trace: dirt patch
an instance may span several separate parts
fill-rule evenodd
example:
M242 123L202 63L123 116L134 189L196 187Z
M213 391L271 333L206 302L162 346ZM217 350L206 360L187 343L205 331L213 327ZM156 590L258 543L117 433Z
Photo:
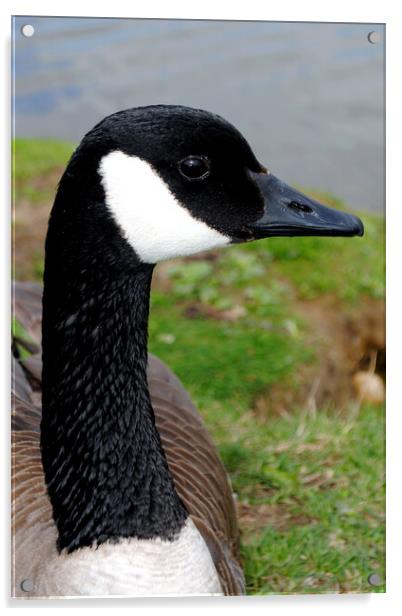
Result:
M297 525L307 525L313 523L314 519L306 515L300 514L295 515L291 512L289 507L285 505L271 504L266 503L253 505L248 503L240 502L237 507L238 513L239 523L243 537L246 538L249 531L253 535L264 530L268 525L279 531L286 531L289 527Z
M50 208L50 204L33 206L28 201L20 201L15 213L14 222L14 233L13 244L14 250L13 257L14 275L17 280L30 280L37 279L43 261L44 249L44 245Z
M319 407L335 407L340 410L357 397L353 379L357 373L371 371L385 381L386 348L385 335L385 305L384 301L367 298L357 307L345 312L345 305L340 306L337 298L325 296L314 300L296 302L295 308L302 317L306 324L310 324L310 332L305 343L314 349L316 354L316 361L309 365L301 366L292 384L288 384L284 387L277 385L256 399L253 406L257 415L265 416L272 413L285 414L295 405L315 411Z

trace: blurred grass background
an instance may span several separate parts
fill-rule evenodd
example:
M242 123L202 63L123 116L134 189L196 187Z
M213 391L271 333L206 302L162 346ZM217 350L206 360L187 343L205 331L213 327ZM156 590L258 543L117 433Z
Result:
M362 214L366 232L364 238L276 238L160 264L155 271L151 304L150 350L166 361L182 380L205 419L229 473L238 502L244 564L248 594L385 591L384 549L385 533L384 508L384 412L382 395L361 387L361 377L374 378L381 384L385 377L384 300L384 220L374 215ZM40 281L43 273L43 245L47 221L57 183L74 145L50 140L17 139L14 144L14 275L16 279ZM333 196L304 188L305 192L337 208L351 209ZM367 578L374 573L380 575L381 584L372 587Z

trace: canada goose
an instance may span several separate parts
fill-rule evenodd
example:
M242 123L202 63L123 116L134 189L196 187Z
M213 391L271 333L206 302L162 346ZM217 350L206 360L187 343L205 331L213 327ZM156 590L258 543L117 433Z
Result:
M106 118L86 135L72 157L60 182L49 222L45 251L42 334L43 371L40 360L41 288L33 284L15 284L15 315L37 343L36 355L15 361L13 456L14 522L14 594L18 596L244 594L244 580L238 557L238 532L235 508L229 482L214 445L181 383L163 363L146 353L150 281L156 262L240 242L278 235L362 235L363 228L359 218L323 206L281 182L260 164L243 136L224 119L205 111L177 106L158 105L121 111Z

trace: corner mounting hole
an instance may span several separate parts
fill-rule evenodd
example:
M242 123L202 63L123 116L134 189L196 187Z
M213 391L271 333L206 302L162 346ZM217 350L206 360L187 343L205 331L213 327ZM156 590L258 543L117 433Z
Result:
M372 586L380 586L382 583L381 577L377 574L375 573L373 573L368 576L368 583Z
M33 36L35 31L34 27L30 24L26 24L21 27L21 33L23 36L28 38Z
M34 585L32 580L28 579L23 579L20 585L21 589L25 592L30 592L34 589Z
M376 31L372 31L368 33L367 38L368 40L371 44L375 44L379 43L381 39L380 34L380 33Z
M298 210L303 212L310 213L313 211L311 207L305 204L300 203L296 201L292 201L287 205L291 208L295 210Z

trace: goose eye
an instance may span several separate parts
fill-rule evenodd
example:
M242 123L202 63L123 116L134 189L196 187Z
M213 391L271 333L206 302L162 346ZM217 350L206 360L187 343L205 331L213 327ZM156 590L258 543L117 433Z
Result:
M200 180L204 179L209 176L210 170L210 163L207 157L201 156L190 156L185 158L179 162L178 167L180 172L186 179L191 180Z

